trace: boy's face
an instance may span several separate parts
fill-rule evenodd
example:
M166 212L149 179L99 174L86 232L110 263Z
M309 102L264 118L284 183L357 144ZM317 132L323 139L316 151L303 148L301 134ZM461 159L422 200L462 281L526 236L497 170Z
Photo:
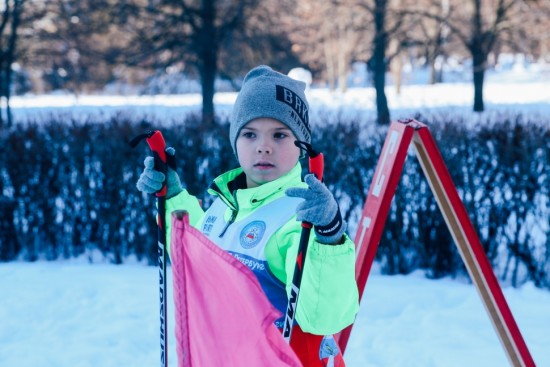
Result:
M236 140L236 149L239 162L246 176L248 188L256 187L279 178L290 171L296 164L300 155L300 149L293 144L296 138L290 129L282 123L274 119L268 118L259 118L251 121L242 128Z

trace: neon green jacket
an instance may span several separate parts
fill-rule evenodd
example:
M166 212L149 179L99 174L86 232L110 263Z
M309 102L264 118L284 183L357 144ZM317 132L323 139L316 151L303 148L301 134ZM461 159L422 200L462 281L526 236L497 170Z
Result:
M355 279L355 246L346 234L344 244L334 246L318 243L313 233L311 234L301 286L296 319L303 331L319 335L328 335L337 333L352 323L358 310L358 291ZM241 168L234 169L216 178L208 191L212 195L218 196L227 206L224 220L238 222L250 215L259 208L285 195L285 189L292 187L308 187L301 180L301 167L299 162L288 174L255 188L237 189L232 193L228 185L243 172ZM287 296L290 292L302 226L294 216L268 239L264 249L269 269L274 276L286 286ZM168 200L166 206L167 245L169 250L171 212L175 210L186 210L189 214L190 223L199 230L205 215L196 198L184 190L180 194Z

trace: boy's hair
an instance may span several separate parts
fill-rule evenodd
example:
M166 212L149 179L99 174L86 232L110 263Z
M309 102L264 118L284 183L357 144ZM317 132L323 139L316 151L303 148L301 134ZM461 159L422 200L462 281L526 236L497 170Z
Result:
M269 66L261 65L248 72L244 79L241 90L238 95L234 105L230 121L230 141L236 156L236 141L240 130L249 122L257 118L271 118L279 121L286 125L294 134L298 140L311 143L311 131L309 123L309 106L305 96L306 84L273 70Z

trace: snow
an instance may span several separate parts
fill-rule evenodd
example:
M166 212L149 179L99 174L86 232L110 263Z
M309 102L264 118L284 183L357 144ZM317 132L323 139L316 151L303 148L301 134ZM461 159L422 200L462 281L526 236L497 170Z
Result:
M12 98L10 103L15 117L21 116L35 117L50 113L65 114L80 114L84 112L88 115L111 116L121 112L127 115L146 116L161 120L166 119L181 118L182 114L192 111L200 112L201 94L191 93L176 95L82 95L62 94L17 96ZM533 114L544 114L550 104L550 67L544 68L535 68L536 73L523 70L511 72L488 73L484 89L484 97L487 110L486 114L502 111L516 111ZM418 84L417 78L403 86L399 95L391 84L385 88L393 119L410 117L417 113L431 113L444 110L469 116L473 119L480 117L471 112L473 104L473 83L466 81L432 85ZM319 117L326 115L327 110L350 115L375 116L375 93L373 87L351 87L345 94L337 91L331 93L322 88L310 87L306 92L310 106L312 124ZM233 92L222 92L216 94L214 100L219 115L229 114L237 95ZM423 74L415 70L412 74Z
M88 265L85 261L65 261L27 263L15 262L0 264L0 366L15 366L22 367L153 366L159 363L159 330L158 269L135 263L119 266L103 264ZM406 276L382 276L375 266L367 284L363 300L345 356L348 367L387 366L425 367L436 366L508 366L507 357L474 286L465 279L428 280L419 272ZM200 96L196 94L171 96L84 96L58 95L13 97L12 104L16 117L26 115L36 118L45 113L95 113L107 115L119 112L130 106L132 113L169 118L191 110L199 110ZM509 68L502 72L488 75L485 90L488 111L509 110L546 115L550 110L549 72L547 66L534 75L523 68ZM528 283L517 289L505 287L503 291L512 312L534 359L538 366L550 366L550 293ZM431 86L412 83L404 86L399 96L390 85L387 91L394 118L407 117L414 111L449 111L453 113L471 114L472 84L458 82ZM308 90L313 113L321 114L326 109L373 115L373 90L369 88L353 88L345 94L328 92L324 89L312 88ZM175 356L173 306L169 284L169 343L170 365L175 367ZM218 111L228 112L235 98L235 93L218 93L215 100Z
M0 292L3 296L0 305L0 366L85 367L156 366L159 362L159 332L158 269L137 264L120 266L79 264L74 262L0 263ZM368 281L360 311L348 345L345 357L348 367L389 366L417 367L438 366L480 366L507 366L507 358L474 287L466 282L448 279L428 280L420 272L407 276L382 276L375 270ZM550 366L550 311L550 293L528 284L519 289L505 288L504 293L537 366ZM172 289L169 274L169 336L169 366L176 366Z

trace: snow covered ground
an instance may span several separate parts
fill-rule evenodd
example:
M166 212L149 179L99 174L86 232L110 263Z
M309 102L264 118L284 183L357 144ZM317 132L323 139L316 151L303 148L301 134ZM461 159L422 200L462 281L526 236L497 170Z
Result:
M100 264L91 265L74 260L70 261L27 263L16 262L0 264L0 366L21 367L85 367L156 366L159 359L158 286L158 269L137 264L119 266ZM345 356L349 367L380 366L428 367L435 366L506 366L508 361L475 288L465 280L428 280L420 273L403 276L382 276L375 269L368 282L359 314ZM132 113L163 118L177 116L189 110L199 110L200 96L192 95L141 97L91 96L74 97L66 95L17 97L12 99L15 116L27 115L36 118L49 112L77 114L84 112L111 114L130 108ZM537 366L550 366L550 292L538 289L529 283L518 289L505 287L504 293ZM550 112L550 77L546 71L530 77L521 74L489 75L485 91L488 112L509 110L546 115ZM388 87L388 98L395 118L406 117L415 112L430 111L447 111L453 113L471 113L472 87L468 82L430 86L414 84L403 87L402 95L396 95L393 87ZM373 114L373 89L356 88L343 95L313 88L309 93L313 113L321 113L325 109L338 110L346 113ZM216 95L216 105L221 112L228 111L235 98L234 92ZM173 314L169 312L171 367L176 365L173 330Z
M157 268L138 265L89 265L72 262L43 263L0 263L0 366L21 367L84 367L157 366L159 362L158 273ZM426 279L418 273L407 276L382 276L376 272L369 278L360 311L345 356L348 367L388 366L419 367L443 366L447 367L508 366L507 358L474 287L464 282L447 279L434 281ZM505 288L504 293L537 366L550 366L550 293L526 284L521 289ZM172 297L169 291L169 342L170 366L176 366Z
M36 96L30 95L11 98L11 104L15 116L28 116L35 119L50 113L73 115L90 115L109 116L122 112L125 116L132 115L158 120L169 121L191 111L200 111L201 96L197 94L140 96L86 95L55 94ZM505 111L519 111L526 113L539 115L547 113L550 103L550 67L532 72L521 70L513 72L488 73L484 89L484 98L488 114ZM470 116L473 120L480 116L471 112L473 104L473 85L470 81L430 85L409 83L403 86L399 95L391 84L385 89L393 119L410 117L418 113L424 114L445 111ZM370 117L375 116L375 93L373 88L351 88L344 94L337 92L330 93L326 89L316 88L308 89L307 94L310 106L312 124L329 111L353 116ZM222 115L230 112L236 97L236 92L216 93L214 100L217 112Z

